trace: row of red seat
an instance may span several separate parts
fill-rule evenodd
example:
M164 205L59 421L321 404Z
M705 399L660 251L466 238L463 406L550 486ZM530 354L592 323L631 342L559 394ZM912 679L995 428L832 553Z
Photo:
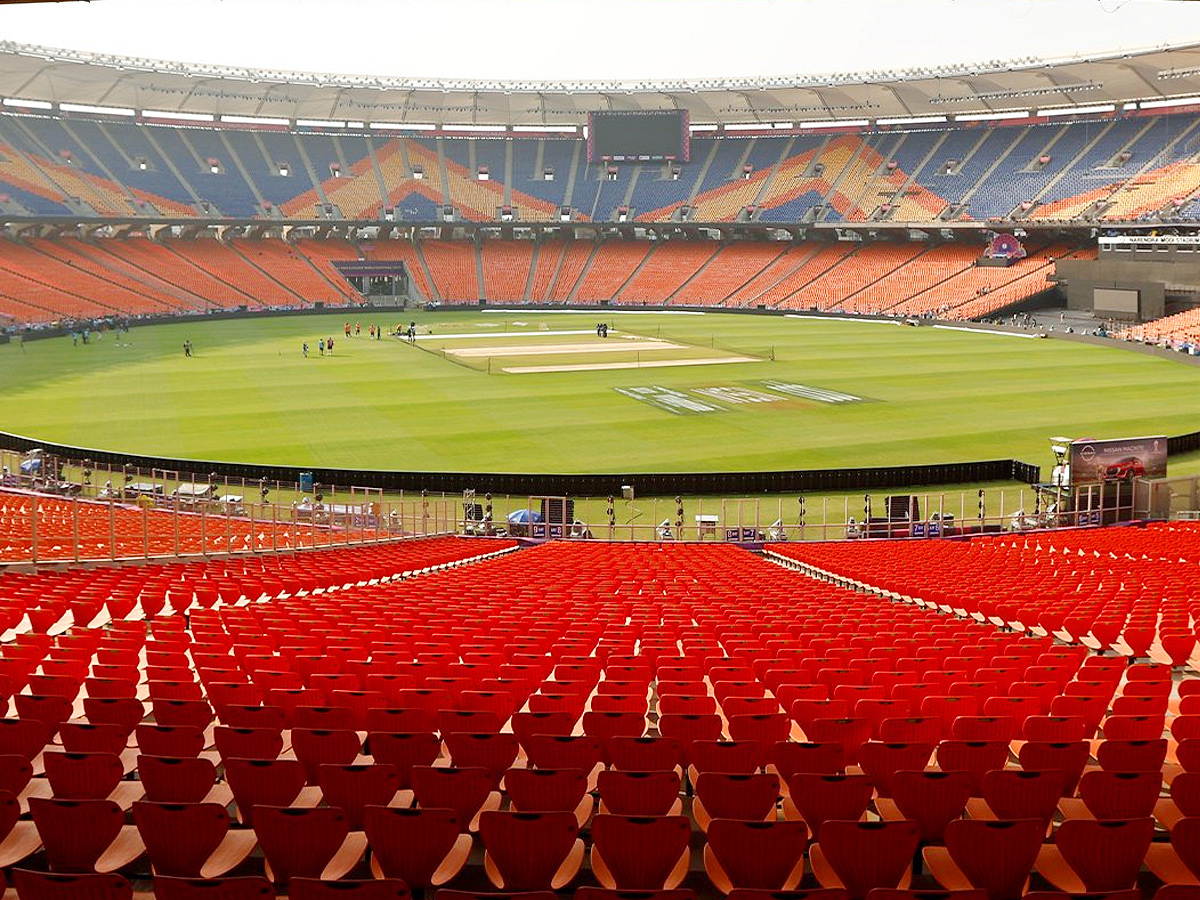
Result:
M512 540L440 537L391 541L364 547L332 547L300 553L264 553L190 562L168 562L147 566L97 566L30 572L0 571L0 623L5 629L18 628L26 617L33 634L20 634L5 652L25 642L45 650L51 642L43 633L67 619L82 629L99 615L122 621L130 616L155 618L165 613L181 615L191 607L212 608L219 601L227 605L287 594L308 593L388 578L515 548ZM69 638L86 644L100 635L77 629ZM151 626L174 633L182 618ZM140 629L144 640L146 626L133 623L113 627Z
M18 676L14 718L0 726L0 769L25 827L47 843L37 819L83 803L140 835L121 809L134 803L181 804L177 816L229 820L218 840L260 844L271 876L300 860L294 874L371 875L356 849L410 868L374 869L419 887L423 871L452 876L451 854L473 846L473 824L492 864L483 870L496 888L567 886L585 857L579 834L591 841L591 877L600 883L615 870L641 872L623 887L666 887L682 856L652 834L699 830L703 835L704 890L837 884L859 899L873 886L901 884L918 845L926 846L927 885L982 888L991 900L1015 899L1030 876L1063 889L1129 887L1137 877L1188 881L1186 854L1197 805L1200 754L1192 687L1175 690L1170 669L1091 655L1088 650L816 581L726 545L615 545L556 543L386 585L337 578L357 551L302 554L316 571L327 554L336 592L263 591L245 608L218 603L98 632L75 628L55 639L27 633L6 647L3 664ZM327 835L300 855L274 851L255 810L294 834ZM535 878L501 864L506 828L520 845L547 851ZM610 861L597 828L628 835ZM1081 846L1107 847L1099 875ZM1024 852L992 853L1009 835ZM327 869L349 843L347 869ZM865 876L859 867L872 859L888 865ZM1173 857L1167 827L1186 848ZM540 829L573 835L567 846ZM389 823L371 836L370 817ZM71 798L85 783L93 796Z
M1191 589L1191 571L1200 555L1200 526L1189 522L1153 523L1140 528L1115 528L973 538L967 541L832 543L770 546L772 553L841 575L896 596L910 597L936 608L956 609L994 623L1064 635L1075 642L1086 638L1098 646L1146 658L1153 650L1162 661L1183 666L1194 653L1200 628L1200 606Z

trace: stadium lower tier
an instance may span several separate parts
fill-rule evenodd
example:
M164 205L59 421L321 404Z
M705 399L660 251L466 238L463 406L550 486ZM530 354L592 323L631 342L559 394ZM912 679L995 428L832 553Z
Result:
M187 315L234 309L329 307L361 302L363 298L338 271L337 263L365 260L404 265L411 296L418 300L454 304L542 302L752 308L902 315L936 314L944 318L967 319L987 315L1051 288L1057 259L1094 257L1096 250L1059 244L1030 247L1028 256L1005 267L979 266L980 247L968 244L817 242L612 241L597 243L582 241L382 241L357 245L338 240L260 241L173 240L161 243L138 237L125 239L0 241L0 321L16 324L138 316Z
M1177 346L1184 343L1194 346L1200 344L1200 307L1186 310L1161 318L1123 329L1117 333L1117 337L1154 344Z
M744 900L802 888L815 900L918 900L905 889L965 891L962 900L1053 900L1083 893L1127 900L1195 900L1200 887L1200 679L1178 680L1170 667L1097 654L1072 638L1004 626L816 578L730 545L557 542L526 549L491 539L436 538L360 550L321 550L252 560L280 577L256 577L238 561L0 575L0 591L14 610L86 588L100 601L168 595L171 603L116 609L106 628L87 628L47 614L9 627L0 661L6 688L0 730L0 859L21 897L129 898L131 884L160 898L405 897L412 891L447 900L535 891L575 892L577 900L617 900L619 889L668 900L730 896ZM1043 536L1030 552L1071 558L1046 579L1082 590L1091 564L1193 563L1200 529L1174 525ZM866 584L903 569L912 542L803 547L791 555ZM997 540L919 545L960 547L988 573L1022 567ZM913 577L935 587L941 574L918 555Z

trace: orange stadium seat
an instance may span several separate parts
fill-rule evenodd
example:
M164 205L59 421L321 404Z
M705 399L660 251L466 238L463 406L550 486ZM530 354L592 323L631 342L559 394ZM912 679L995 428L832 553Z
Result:
M788 254L790 247L784 244L756 243L746 244L731 243L720 246L708 264L686 281L670 299L672 303L680 305L713 306L726 305L757 276Z
M489 240L483 242L481 249L481 260L484 297L488 300L513 303L523 302L533 260L533 243L528 241L505 241Z
M478 250L474 243L458 241L426 241L419 245L418 251L428 267L438 297L450 303L474 303L483 297L484 286L480 282L480 272L478 268Z
M653 305L752 306L908 315L934 313L950 319L985 315L1047 288L1056 258L1087 258L1095 249L1042 248L1007 269L977 267L970 245L953 243L934 246L882 242L785 245L743 242L717 246L704 241L623 242L549 241L537 248L529 241L486 240L478 247L465 242L381 240L355 248L341 241L306 239L287 244L276 240L171 240L163 245L140 237L82 243L71 239L35 240L28 247L0 240L0 315L24 322L198 312L215 308L256 307L345 306L361 299L333 264L338 260L369 259L404 262L415 297L463 304L483 299L507 303L530 302L621 302ZM1181 339L1191 332L1149 324L1125 333L1136 340Z
M623 288L617 299L626 303L645 304L670 303L678 290L715 256L716 248L704 242L681 242L671 241L658 244L647 258L645 263Z
M608 242L598 246L586 271L582 274L575 291L575 299L582 303L596 303L610 300L619 295L622 289L653 248L650 244L618 242Z
M550 302L566 302L571 299L589 262L599 251L598 246L582 241L567 242L561 258L556 275L547 290L549 295L545 298Z

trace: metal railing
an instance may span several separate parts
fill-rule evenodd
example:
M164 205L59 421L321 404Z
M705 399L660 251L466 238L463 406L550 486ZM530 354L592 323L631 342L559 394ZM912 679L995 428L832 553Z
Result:
M268 553L328 546L365 544L430 534L505 535L533 540L698 541L749 543L884 538L938 538L1055 528L1095 526L1138 518L1168 518L1175 510L1200 509L1200 478L1122 485L1086 485L1069 491L1026 486L897 494L781 495L740 498L698 497L603 497L577 498L531 495L385 494L377 488L259 481L155 469L117 468L46 458L33 471L27 454L0 450L6 491L0 494L0 564Z
M1200 475L1158 479L1144 479L1137 482L1135 493L1135 517L1141 519L1200 519Z
M462 510L457 500L427 496L385 496L377 489L210 478L166 470L114 469L41 457L38 466L21 466L38 457L0 450L0 564L182 557L289 551L319 547L376 543L404 537L455 533Z
M595 539L625 541L705 541L746 543L883 538L937 538L1046 529L1096 526L1134 519L1133 494L1096 484L1060 490L1040 488L998 488L906 494L724 498L685 497L635 499L489 496L482 518L471 501L464 502L460 534L500 534L533 539ZM574 504L573 515L554 515L569 502Z

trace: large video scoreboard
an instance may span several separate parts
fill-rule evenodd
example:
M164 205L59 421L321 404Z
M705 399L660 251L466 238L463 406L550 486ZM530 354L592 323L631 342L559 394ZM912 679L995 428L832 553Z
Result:
M685 110L667 110L663 111L608 111L588 113L588 163L605 162L672 161L687 162L689 158L689 116Z

